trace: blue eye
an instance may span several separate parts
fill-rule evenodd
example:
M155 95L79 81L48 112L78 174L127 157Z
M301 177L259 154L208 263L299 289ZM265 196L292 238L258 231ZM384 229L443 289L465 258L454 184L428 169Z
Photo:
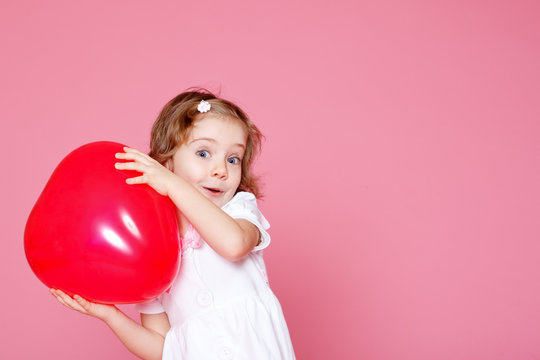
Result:
M211 155L210 154L209 152L205 150L200 150L202 151L197 151L196 155L203 158L207 158Z
M242 161L237 157L232 157L227 160L227 161L232 164L238 164Z

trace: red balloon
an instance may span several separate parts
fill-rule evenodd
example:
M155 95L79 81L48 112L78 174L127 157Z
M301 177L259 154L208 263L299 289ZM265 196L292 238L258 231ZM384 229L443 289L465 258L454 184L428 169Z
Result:
M127 178L139 176L138 172L115 169L115 153L123 151L124 145L112 142L95 142L83 146L68 154L56 168L33 208L27 221L24 237L25 253L30 266L38 278L48 287L60 289L71 295L77 294L93 302L112 304L134 303L153 299L167 290L176 276L180 263L179 239L176 208L169 198L161 195L147 185L129 185L124 182Z

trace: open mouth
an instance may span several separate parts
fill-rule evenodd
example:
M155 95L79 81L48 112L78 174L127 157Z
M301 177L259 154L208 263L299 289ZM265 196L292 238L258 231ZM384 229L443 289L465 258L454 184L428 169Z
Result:
M221 190L214 188L212 188L204 187L204 189L214 194L218 194L222 192Z

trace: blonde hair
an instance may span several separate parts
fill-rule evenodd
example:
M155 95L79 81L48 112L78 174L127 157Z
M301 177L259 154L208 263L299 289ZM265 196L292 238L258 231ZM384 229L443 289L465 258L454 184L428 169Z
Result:
M246 149L242 161L242 172L240 184L237 191L249 191L259 198L261 196L258 178L251 172L251 165L261 149L263 135L245 113L236 105L230 101L219 98L207 90L203 89L192 89L176 96L165 105L154 123L151 131L150 150L149 156L164 165L173 157L177 147L183 144L189 137L194 124L205 116L211 114L215 114L239 120L243 125L247 135ZM205 113L199 112L197 108L202 99L211 104L211 109Z

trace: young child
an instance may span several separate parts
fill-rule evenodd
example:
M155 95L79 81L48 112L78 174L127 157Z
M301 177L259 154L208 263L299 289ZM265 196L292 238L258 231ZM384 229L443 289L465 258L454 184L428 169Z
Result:
M179 95L166 104L152 127L150 155L127 147L115 157L128 162L115 163L117 170L137 170L141 175L127 180L127 184L147 184L163 195L170 197L177 206L183 250L180 270L171 288L156 300L136 305L141 313L141 326L114 306L92 303L76 295L72 298L59 290L51 288L51 293L63 304L70 308L103 320L132 353L144 359L295 359L288 331L279 302L269 287L261 251L270 244L269 224L257 208L256 197L259 193L256 179L249 169L259 148L262 134L239 107L206 91L188 91Z

